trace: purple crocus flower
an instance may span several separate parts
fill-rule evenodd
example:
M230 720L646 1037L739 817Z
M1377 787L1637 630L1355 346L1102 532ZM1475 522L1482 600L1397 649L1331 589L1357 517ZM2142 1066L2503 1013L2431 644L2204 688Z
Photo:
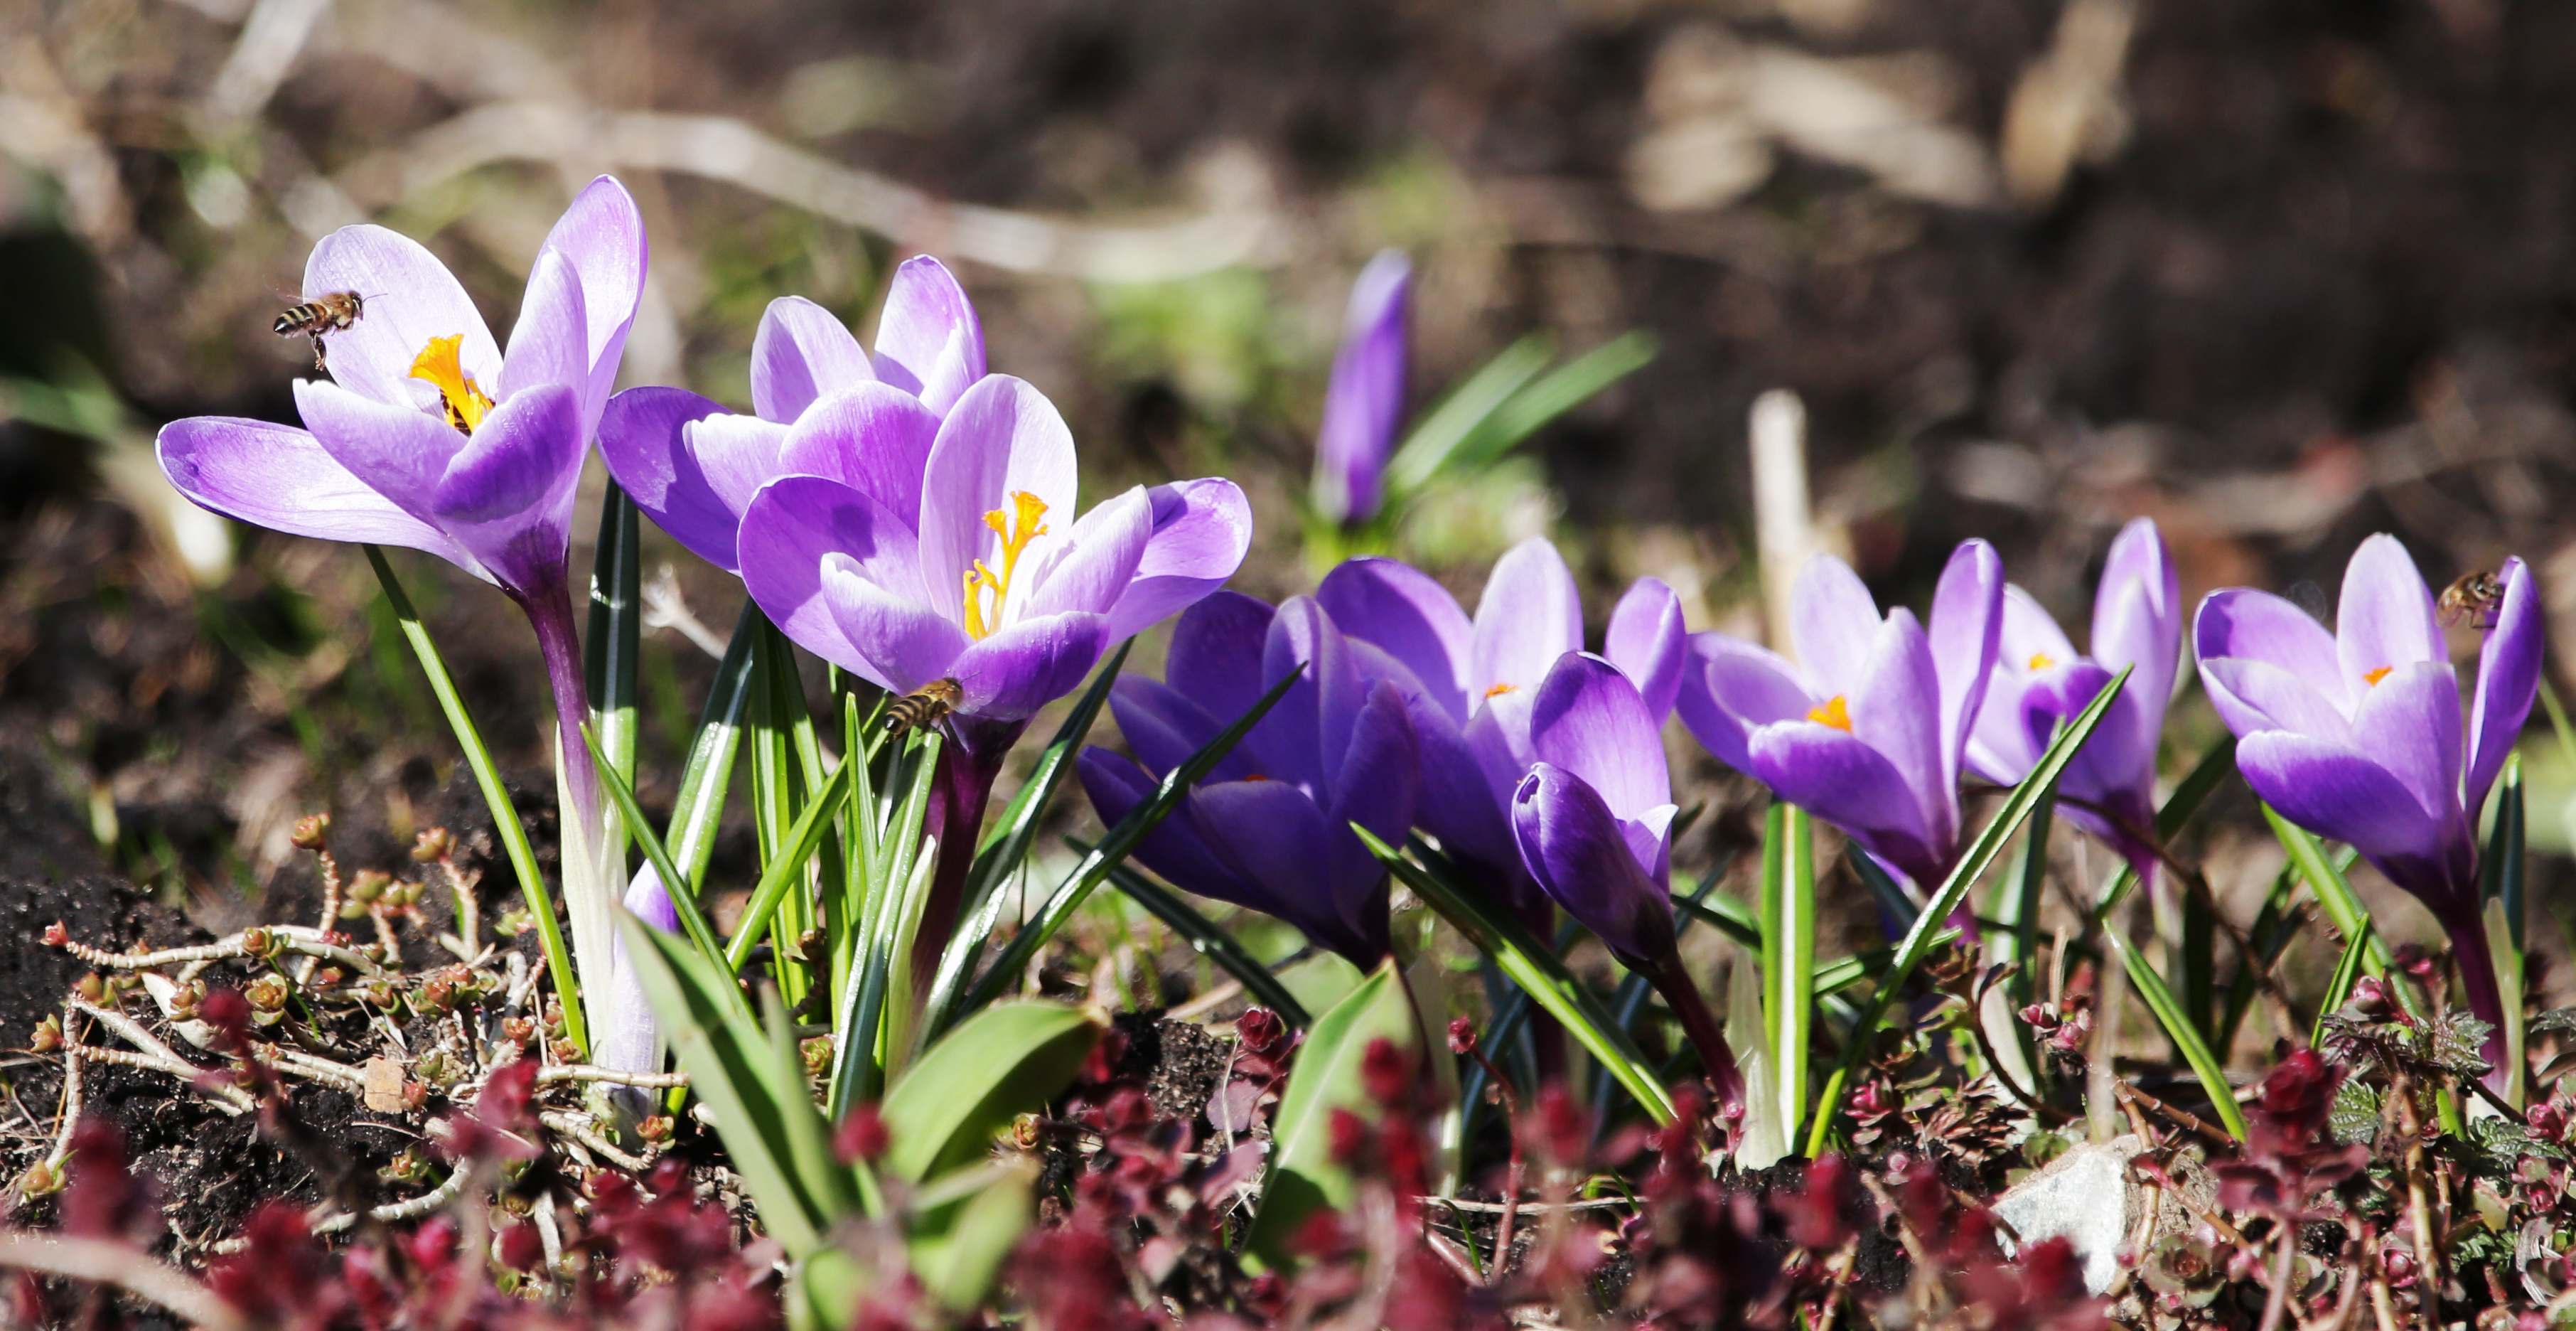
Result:
M737 534L750 499L764 483L785 475L822 475L876 495L900 516L917 512L923 471L942 420L986 370L981 325L960 284L937 259L919 255L898 267L882 311L873 359L833 315L799 296L772 301L755 338L751 368L752 415L736 414L698 394L671 387L634 388L612 398L600 427L600 450L612 474L649 517L694 553L729 571L738 572Z
M1401 692L1372 668L1385 658L1347 639L1313 598L1293 598L1276 609L1240 593L1217 592L1184 612L1175 628L1163 684L1130 673L1116 682L1110 700L1122 733L1142 765L1095 746L1078 759L1078 773L1100 819L1112 825L1151 795L1162 777L1211 740L1292 671L1302 678L1141 846L1136 858L1183 889L1280 917L1366 970L1388 953L1387 871L1349 828L1354 821L1389 843L1399 844L1413 821L1418 787L1418 749Z
M1325 577L1316 597L1350 635L1384 652L1399 667L1390 674L1404 688L1424 755L1420 824L1524 919L1543 913L1547 902L1524 868L1508 815L1516 791L1537 756L1531 736L1535 691L1562 656L1583 650L1582 606L1573 576L1552 544L1534 537L1507 551L1494 565L1472 622L1451 595L1425 573L1390 558L1366 557L1348 560ZM1605 645L1606 657L1636 685L1656 725L1669 715L1680 687L1686 643L1678 597L1658 579L1640 578L1612 615Z
M1969 733L1992 677L2003 616L2003 579L1999 557L1985 541L1971 539L1956 549L1937 585L1928 628L1902 607L1881 615L1862 581L1840 559L1819 554L1803 569L1793 590L1792 635L1800 662L1795 665L1770 650L1714 631L1693 635L1678 706L1686 726L1720 760L1763 781L1776 795L1839 827L1876 858L1927 892L1939 886L1957 860L1961 828L1958 784Z
M305 292L357 292L364 312L349 328L328 334L328 381L297 381L294 394L305 429L236 418L188 418L166 425L157 440L161 467L177 490L212 511L290 534L409 547L437 555L504 590L528 613L546 661L558 715L570 838L601 836L599 788L580 730L587 709L567 573L571 513L584 454L602 415L640 298L648 254L640 214L619 182L601 176L580 193L540 246L505 353L454 276L420 244L378 225L347 226L321 239L307 261ZM566 854L566 894L583 990L605 997L609 987L610 901L615 888L594 862L599 847L575 845Z
M946 940L989 792L1004 756L1038 708L1078 687L1107 647L1200 600L1232 575L1248 550L1251 517L1239 488L1222 478L1129 489L1074 520L1077 476L1073 439L1051 402L1022 379L990 374L965 389L942 419L917 471L882 467L853 482L826 476L792 475L768 481L745 504L738 543L740 571L755 603L791 640L861 677L900 694L949 680L957 694L928 828L943 848L919 937L928 961ZM879 443L866 418L850 417L813 437L845 457L873 458Z
M1400 250L1384 250L1360 274L1349 299L1342 342L1330 377L1318 442L1312 499L1319 514L1335 524L1360 525L1375 517L1382 503L1382 475L1392 452L1405 391L1407 314L1406 302L1411 276L1410 262Z
M1675 811L1661 738L1661 720L1628 675L1603 657L1573 651L1563 655L1533 693L1530 739L1534 760L1512 794L1509 818L1526 871L1547 894L1663 994L1695 1043L1723 1104L1741 1103L1742 1083L1726 1040L1678 957L1670 892L1670 831Z
M609 1018L595 1039L591 1062L599 1066L627 1072L653 1072L661 1067L662 1047L658 1024L622 934L612 934L613 1000L608 1004ZM623 896L622 907L659 932L678 935L681 928L677 911L654 866L649 861L639 868Z
M2178 575L2154 522L2141 516L2125 526L2112 544L2096 595L2092 629L2093 656L2079 655L2048 613L2019 586L2006 588L1998 659L1966 752L1968 768L1991 781L2014 786L2028 776L2062 724L2073 720L2123 668L2135 670L2098 728L2058 778L2059 809L2067 818L2120 852L2150 889L2157 881L2158 848L2153 839L2156 762L2163 718L2179 666L2182 624Z
M2476 820L2535 699L2545 642L2538 589L2522 560L2507 560L2499 576L2505 592L2480 655L2468 726L2463 730L2457 682L2432 594L2401 543L2382 533L2362 542L2347 566L2334 633L2281 597L2242 587L2211 593L2197 611L2194 633L2202 681L2223 720L2238 737L2237 764L2255 793L2297 826L2350 844L2391 880L2424 901L2451 939L2471 1012L2493 1026L2486 1050L2495 1078L2504 1077L2501 1000L2483 926L2477 869Z

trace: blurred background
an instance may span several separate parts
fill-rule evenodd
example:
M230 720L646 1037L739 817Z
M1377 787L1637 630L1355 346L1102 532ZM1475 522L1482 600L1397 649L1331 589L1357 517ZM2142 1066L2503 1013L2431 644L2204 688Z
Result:
M764 303L797 292L866 328L894 261L930 251L957 268L981 310L995 368L1035 381L1072 421L1091 494L1177 476L1227 474L1252 495L1261 535L1238 587L1272 598L1312 587L1301 516L1324 385L1352 277L1383 246L1415 259L1411 417L1524 334L1571 356L1640 329L1660 347L1653 362L1413 508L1394 541L1471 600L1494 553L1532 533L1559 540L1599 622L1628 578L1654 573L1682 592L1693 626L1760 633L1745 424L1755 395L1785 386L1806 402L1816 530L1890 600L1918 603L1956 540L1994 539L2014 578L2079 627L2111 532L2152 514L2179 555L2188 598L2225 584L2332 590L2362 535L2399 533L2435 585L2518 552L2540 569L2563 647L2576 647L2576 416L2576 6L2507 0L1315 0L1006 0L542 4L392 0L0 0L0 872L0 883L123 878L212 917L263 911L300 891L285 834L295 814L334 807L360 863L476 806L358 552L237 529L178 502L150 462L155 427L200 412L288 419L309 348L269 333L317 236L368 219L419 237L450 263L502 328L543 230L582 181L614 171L644 207L654 255L624 375L747 403L747 350ZM500 597L426 559L404 562L490 736L514 745L534 816L550 816L534 649ZM647 702L665 799L711 663L679 626L650 635ZM2260 894L2279 865L2239 789L2193 847L2228 900ZM1751 838L1752 788L1677 746L1706 817L1682 859L1706 867ZM2532 744L2536 843L2564 851L2572 773L2555 745ZM722 632L740 588L664 544L679 603ZM2196 699L2174 723L2175 771L2218 734ZM2383 891L2383 928L2424 929L2413 904Z

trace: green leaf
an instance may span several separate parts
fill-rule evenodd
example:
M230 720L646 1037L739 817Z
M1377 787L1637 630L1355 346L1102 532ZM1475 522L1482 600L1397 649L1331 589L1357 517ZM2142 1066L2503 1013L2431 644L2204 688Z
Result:
M982 1183L963 1203L938 1209L931 1223L916 1224L906 1237L911 1266L926 1293L953 1312L964 1315L984 1306L1005 1261L1033 1221L1035 1176L1031 1162L1023 1161L975 1168L969 1177Z
M1494 962L1542 1008L1555 1016L1584 1048L1606 1068L1659 1125L1673 1120L1673 1104L1654 1068L1595 997L1569 971L1556 953L1531 937L1519 922L1477 893L1430 871L1354 822L1351 829L1392 873Z
M1389 462L1384 476L1388 493L1399 496L1419 489L1447 464L1453 452L1544 370L1552 354L1546 337L1532 333L1514 342L1482 367L1418 424Z
M2528 1073L2524 1004L2526 977L2524 953L2515 943L2503 898L2488 898L2483 913L2483 925L2496 976L2501 1006L2504 1065L2507 1077L2501 1096L2518 1111L2524 1103Z
M602 785L625 821L634 829L637 841L664 884L666 893L682 925L682 931L701 954L712 962L721 961L725 952L702 911L693 891L670 887L680 869L643 814L627 781L600 756L600 741L596 735L585 728L584 741L600 766Z
M364 549L404 635L456 737L492 817L499 838L539 930L541 945L562 1007L568 1036L586 1055L590 1045L576 974L550 893L506 787L434 643L380 547L366 543Z
M1764 934L1760 917L1741 903L1722 896L1710 895L1703 898L1684 898L1674 893L1673 900L1678 912L1711 926L1732 941L1759 955L1764 951Z
M717 672L689 750L663 842L672 850L670 859L688 874L684 889L702 896L706 870L712 856L744 728L754 667L754 645L759 637L757 604L747 600ZM678 893L684 885L666 882L667 889Z
M1381 1037L1420 1057L1418 1024L1391 958L1340 1003L1317 1018L1297 1056L1273 1120L1272 1158L1260 1206L1246 1246L1274 1266L1286 1268L1293 1259L1286 1245L1304 1221L1320 1207L1348 1208L1357 1194L1351 1173L1333 1159L1331 1123L1335 1110L1347 1110L1373 1122L1383 1115L1366 1093L1362 1070L1368 1048Z
M1182 936L1196 953L1206 957L1243 985L1248 998L1273 1012L1291 1027L1303 1029L1311 1024L1311 1017L1270 970L1231 936L1177 894L1123 865L1111 870L1110 882ZM1068 837L1066 843L1079 852L1088 852L1090 845Z
M605 487L589 593L588 628L584 643L585 681L600 750L604 751L603 768L611 766L631 784L634 778L638 736L637 684L641 610L640 582L641 544L637 505L613 479ZM603 864L625 865L626 823L612 823L601 853Z
M665 935L620 909L616 916L634 971L694 1093L713 1116L731 1168L742 1178L766 1228L795 1260L814 1252L837 1215L826 1211L802 1186L787 1118L792 1114L818 1115L799 1078L789 1095L775 1084L774 1058L767 1033L743 1011L730 976L695 953L684 940Z
M2210 1043L2217 1050L2231 1049L2244 1019L2253 1004L2259 983L2258 974L2275 966L2308 918L2305 913L2292 914L2289 909L2298 877L2287 864L2276 876L2247 938L2259 963L2253 966L2240 965L2231 980L2224 1011Z
M2069 725L2064 726L2026 779L2018 785L1964 853L1946 881L1901 940L1886 978L1875 988L1845 1044L1843 1057L1819 1100L1805 1154L1820 1158L1843 1096L1884 1011L1931 948L1933 938L2012 835L2052 793L2059 776L2108 711L2135 667L2124 668Z
M1114 825L1045 903L1036 918L1026 923L968 991L958 1008L969 1012L992 1001L1023 972L1030 958L1056 934L1112 869L1123 863L1141 842L1282 698L1303 674L1302 667L1278 681L1245 714L1165 776L1154 794ZM925 1028L935 1037L956 1014L945 1011Z
M770 1084L783 1103L778 1117L789 1164L802 1191L826 1220L854 1212L858 1204L858 1185L852 1171L842 1166L831 1147L832 1127L814 1106L799 1044L785 1006L775 989L764 985L761 1011L770 1065Z
M1526 437L1629 374L1652 362L1659 349L1653 335L1634 329L1578 357L1519 391L1456 448L1449 465L1471 469L1484 466Z
M853 762L846 760L832 771L767 861L726 950L726 963L738 974L754 948L769 933L773 915L792 889L802 888L809 861L814 857L832 820L847 796ZM783 961L778 968L781 973L794 969Z
M1766 816L1762 868L1762 1018L1771 1052L1770 1069L1776 1085L1780 1144L1795 1142L1807 1108L1809 1052L1812 1038L1817 913L1813 835L1806 812L1784 801L1775 801Z
M2132 983L2201 1084L2219 1118L2233 1136L2242 1141L2247 1136L2247 1125L2226 1081L2224 1069L2161 976L2148 966L2117 928L2105 929L2103 938L2118 955Z
M2348 940L2368 936L2367 966L2371 974L2384 974L2391 961L2385 941L2368 928L2369 914L2318 838L2294 825L2267 804L2261 806L2269 825L2338 933Z
M2525 945L2525 803L2520 754L2511 752L2496 787L2494 814L2480 868L2481 897L2502 901L2513 950L2519 953Z
M2007 983L2015 1011L2037 1001L2038 930L2055 802L2053 790L2034 809L2024 831L2024 852L2002 886L1998 916L2009 927L1990 940L1994 961L2017 967ZM2032 1026L2016 1019L2012 1024L2024 1067L2041 1076L2046 1062L2039 1055Z
M1037 1109L1069 1086L1103 1033L1102 1027L1080 1011L1052 1003L1029 1001L996 1004L975 1014L932 1047L896 1082L880 1108L891 1141L881 1166L888 1174L915 1183L983 1157L991 1141L1021 1113Z
M2311 1047L2322 1046L2326 1038L2327 1017L2343 1006L2361 976L2374 935L2374 924L2365 916L2359 932L2352 934L2330 979L2311 1036Z
M2169 958L2181 990L2176 996L2180 1011L2196 1038L2205 1044L2212 1027L2215 987L2216 923L2209 898L2198 891L2183 890L2178 902L2181 918L2179 955Z

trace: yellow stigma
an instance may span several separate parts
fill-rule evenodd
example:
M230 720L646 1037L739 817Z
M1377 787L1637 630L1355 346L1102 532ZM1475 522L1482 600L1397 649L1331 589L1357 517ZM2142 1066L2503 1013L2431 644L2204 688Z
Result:
M462 338L462 334L433 339L416 358L409 372L409 377L426 380L438 389L448 422L461 432L471 433L492 409L495 403L467 375L461 366L460 353Z
M1003 624L1003 611L1020 557L1032 540L1049 531L1041 520L1048 506L1034 494L1016 490L1010 496L1011 510L988 510L983 520L1001 541L1001 570L998 575L981 559L964 576L964 626L971 639L980 641ZM988 611L982 595L992 593Z
M2052 667L2056 662L2054 658L2044 653L2035 653L2028 660L2027 669L2034 673L2044 671Z
M2364 676L2366 682L2374 687L2385 677L2392 672L2393 668L2384 666L2366 672Z
M1486 689L1483 696L1488 699L1516 691L1518 685L1508 682L1499 682Z
M1852 729L1845 695L1835 695L1822 705L1811 709L1808 715L1808 720L1850 733Z

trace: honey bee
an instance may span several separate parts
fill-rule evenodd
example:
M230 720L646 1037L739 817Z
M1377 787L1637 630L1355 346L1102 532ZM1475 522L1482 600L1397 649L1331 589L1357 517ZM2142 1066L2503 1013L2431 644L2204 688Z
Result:
M949 713L962 698L962 685L955 678L941 678L898 698L887 709L884 728L891 734L930 726Z
M2466 573L2446 587L2438 598L2437 606L2441 622L2446 626L2456 625L2466 617L2478 629L2492 629L2506 588L2495 570L2480 569Z
M339 291L325 294L295 305L277 316L272 329L280 337L302 335L310 337L315 355L315 371L320 372L326 369L323 334L351 328L363 314L364 298L356 291Z

